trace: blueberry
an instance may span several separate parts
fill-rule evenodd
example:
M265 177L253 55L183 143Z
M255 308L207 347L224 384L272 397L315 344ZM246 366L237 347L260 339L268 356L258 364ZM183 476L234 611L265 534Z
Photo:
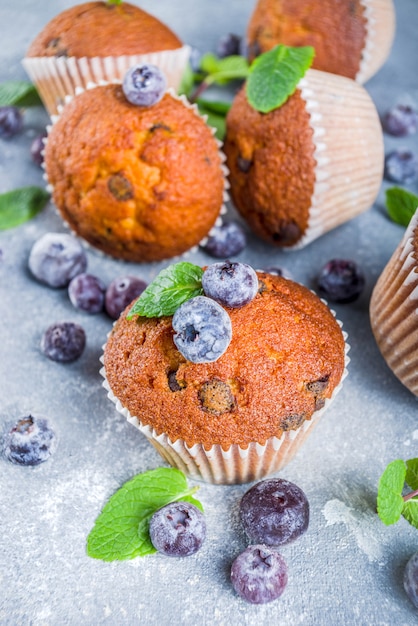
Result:
M385 158L385 178L388 180L399 183L408 184L418 178L418 159L415 153L409 150L403 149L405 150L395 150L387 154Z
M201 248L212 257L226 259L239 253L247 246L247 237L245 232L241 225L236 222L226 222L221 225L213 228L206 242Z
M240 597L250 603L257 604L262 604L270 602L280 597L285 589L287 582L287 567L286 563L281 555L267 546L263 545L251 545L234 560L231 569L231 580L233 587Z
M396 137L400 137L416 133L418 126L418 112L413 107L408 105L398 104L388 111L385 114L382 119L382 124L384 131Z
M204 517L201 511L191 503L187 502L178 501L165 506L155 512L150 521L149 531L152 544L161 553L168 556L182 557L191 555L195 553L201 548L206 536L206 525Z
M117 319L125 308L145 290L147 283L136 277L127 275L118 277L111 282L107 288L105 296L105 309L108 315L113 319Z
M204 296L198 296L183 303L176 311L172 320L172 325L175 332L173 339L176 346L183 356L190 361L196 363L212 362L220 358L227 348L232 338L232 327L229 315L217 302Z
M21 465L26 465L35 466L47 460L51 455L55 449L56 443L56 437L54 432L50 427L47 420L44 418L29 415L20 418L17 422L3 437L3 451L6 458L13 463Z
M223 58L234 55L240 55L241 47L241 37L237 35L232 33L228 33L220 38L217 44L216 49L216 53L219 58Z
M77 239L69 234L53 233L47 233L36 241L31 250L28 263L30 271L36 279L43 283L55 288L67 286L73 277L85 271L87 266L87 258L83 248Z
M254 269L243 263L226 261L223 263L216 263L208 266L204 272L202 278L202 285L205 295L215 300L221 304L233 308L239 308L247 304L254 299L258 291L259 284L257 275Z
M273 478L259 482L248 490L244 495L240 504L240 519L247 534L252 542L276 546L292 542L307 530L309 522L309 504L305 494L298 486L291 482L280 478Z
M81 273L74 277L69 284L68 289L69 298L74 307L88 313L93 314L103 311L104 307L105 294L106 288L103 282L97 277L93 275L85 273Z
M411 556L406 565L404 572L404 576L403 580L404 586L406 593L413 604L418 609L418 551Z
M140 106L151 106L160 101L164 94L166 89L166 80L164 75L158 67L150 64L145 65L137 65L129 69L124 77L122 86L125 96L130 103Z
M6 139L10 138L19 132L20 132L23 126L23 116L21 112L17 107L11 106L0 106L0 137Z
M365 279L363 273L354 261L338 259L334 259L326 263L319 273L317 280L317 289L319 294L328 300L338 303L348 303L357 299L363 290L365 283Z
M33 139L30 148L30 152L32 160L37 166L42 166L44 159L43 152L45 147L44 140L46 137L46 132L39 134Z
M84 329L78 324L71 322L61 322L53 324L47 328L42 337L41 342L41 351L50 359L57 362L71 362L79 358L83 352L86 344L86 337Z

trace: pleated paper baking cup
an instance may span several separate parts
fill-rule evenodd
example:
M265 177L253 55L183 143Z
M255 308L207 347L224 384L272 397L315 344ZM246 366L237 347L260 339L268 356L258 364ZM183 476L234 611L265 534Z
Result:
M301 239L288 250L301 248L320 236L369 209L377 197L382 181L384 162L384 148L382 130L378 114L372 100L364 88L351 79L316 70L310 68L298 85L307 110L310 115L310 124L313 130L315 169L315 181L307 227Z
M343 332L345 343L345 367L339 384L335 387L331 398L325 400L324 406L316 412L297 429L283 432L281 438L271 437L264 443L250 442L247 447L233 444L225 451L221 445L214 445L209 449L198 443L190 447L181 439L173 441L164 433L159 434L150 426L144 424L125 407L113 393L107 380L105 366L99 371L104 378L103 385L107 391L109 399L115 404L117 411L142 433L167 463L179 469L192 478L215 484L239 484L261 479L280 470L290 462L338 393L347 374L349 344L347 342L347 333ZM103 356L100 361L104 363Z
M185 70L190 56L190 46L184 45L178 49L135 55L99 57L27 57L23 59L22 63L29 77L34 84L49 114L54 115L58 113L58 106L64 104L66 96L74 96L78 88L86 89L90 83L113 82L121 82L127 70L131 67L138 64L152 64L158 66L165 74L168 86L178 91Z
M359 0L364 8L364 15L366 19L366 39L362 54L359 70L356 76L356 81L361 84L365 82L370 78L383 66L389 55L394 40L396 20L394 6L392 0Z
M418 231L418 209L410 223L401 242L397 248L377 281L372 294L370 305L370 317L372 329L378 346L388 366L398 378L414 395L418 396L418 257L417 253Z
M203 120L207 125L214 138L218 149L220 168L223 178L223 184L222 203L220 207L218 215L208 232L201 241L196 242L192 247L177 255L168 257L164 260L172 260L184 258L193 252L197 251L199 245L205 242L215 227L220 227L223 223L223 217L227 211L227 204L229 201L229 184L228 177L229 171L225 163L226 157L222 149L222 142L215 137L216 129L207 124L207 116L200 113L196 104L189 102L185 95L179 94L170 86L166 92L173 98L181 102L184 106L193 111L195 115ZM54 125L60 118L65 106L71 102L74 98L86 91L111 84L121 84L120 79L111 82L102 80L100 83L89 82L85 87L77 87L74 95L66 95L64 105L58 105L57 110L57 114L51 115L51 124L47 126L47 136L44 140L45 148L48 142L48 138ZM106 252L89 241L73 226L67 221L57 205L55 205L56 212L63 221L64 225L76 236L80 238L85 246L91 248L96 252L105 256L109 256L114 259L142 262L137 259L128 259L114 256ZM46 190L54 197L54 186L49 179L45 167L45 161L41 164L45 171L43 175L46 185ZM154 259L160 261L165 259Z

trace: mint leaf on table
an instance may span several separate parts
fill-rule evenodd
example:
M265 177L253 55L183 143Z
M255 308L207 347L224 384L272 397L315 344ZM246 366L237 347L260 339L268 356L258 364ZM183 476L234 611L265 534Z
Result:
M201 283L203 271L200 267L188 262L179 262L164 269L159 273L152 283L151 282L136 301L128 313L127 319L131 319L135 315L150 317L157 317L173 315L177 308L186 301L193 297L204 294Z
M38 106L43 104L35 87L32 83L24 81L7 81L0 84L0 106L12 106L23 107Z
M249 74L249 65L246 59L239 55L234 55L222 58L219 58L212 53L206 53L202 58L200 64L200 69L205 76L204 81L207 85L215 83L219 85L224 85L233 80L243 80L247 78Z
M190 489L187 485L186 477L181 471L174 468L158 468L138 475L127 482L112 496L104 507L87 539L87 552L88 556L106 561L124 560L156 553L149 536L149 522L152 516L157 510L174 501L188 501L203 511L201 503L192 496L199 487Z
M28 186L0 194L0 230L6 230L17 226L31 219L41 211L48 201L50 197L49 193L41 188L34 186Z
M390 525L397 522L400 519L404 505L404 501L401 494L404 486L406 473L406 467L404 461L400 460L395 460L388 465L380 478L378 487L377 508L378 515L385 525Z
M418 196L406 190L399 187L393 187L386 190L386 205L389 217L395 222L403 226L407 226L418 207Z
M418 458L414 458L406 461L406 465L407 467L405 481L409 487L413 490L418 490Z
M263 113L267 113L281 106L295 91L298 83L312 63L314 56L314 50L311 46L299 47L290 47L283 45L279 45L256 58L252 64L246 86L247 97L250 104L254 109Z
M418 498L414 498L405 502L404 507L402 514L409 523L414 527L418 528Z

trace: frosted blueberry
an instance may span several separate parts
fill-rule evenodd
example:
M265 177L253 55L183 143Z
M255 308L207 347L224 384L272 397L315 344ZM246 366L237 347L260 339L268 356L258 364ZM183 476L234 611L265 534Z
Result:
M180 557L189 556L195 553L201 548L206 536L206 523L202 512L195 506L188 502L178 501L165 506L155 512L150 521L149 531L152 544L160 552L168 556L175 556Z
M240 55L241 47L241 37L233 33L228 33L220 38L216 46L216 53L219 58L223 58L234 55Z
M406 593L414 606L418 609L418 551L411 556L406 565L404 572L404 576L403 580L404 586Z
M41 350L49 359L59 362L70 362L75 360L80 357L84 350L86 342L85 330L78 324L71 322L60 322L53 324L47 328L42 337L41 342Z
M34 466L46 461L50 457L54 450L56 445L56 437L54 432L50 427L47 420L44 418L29 415L20 418L17 422L3 437L3 452L6 458L14 464Z
M33 139L30 147L30 151L31 157L34 163L39 166L42 166L44 159L43 155L45 146L44 141L46 137L46 132L39 134Z
M415 153L410 150L402 149L404 150L395 150L387 154L385 158L385 179L402 184L407 184L411 183L418 178L418 159Z
M229 315L217 302L204 296L196 296L183 303L175 312L172 321L172 325L175 332L173 339L176 346L183 356L188 360L195 363L203 363L216 361L226 350L232 338L232 327Z
M166 80L164 74L157 66L149 64L139 65L134 66L128 70L124 77L122 86L125 96L130 103L139 106L151 106L157 103L163 96L166 89Z
M225 222L220 226L214 227L209 236L206 243L201 248L212 257L226 259L239 253L247 246L247 238L244 229L236 222Z
M125 308L145 290L147 283L140 279L134 276L127 275L118 277L111 282L107 288L105 296L105 309L108 315L113 319L117 319Z
M385 114L382 119L382 124L384 131L396 137L400 137L416 133L418 128L418 112L411 106L402 104L398 104L388 111Z
M85 273L81 273L74 277L71 281L68 287L68 292L70 300L74 307L91 314L95 314L101 312L104 307L105 294L106 288L103 282L97 277L93 275Z
M257 274L254 269L243 263L226 261L222 263L216 263L208 266L204 272L202 278L202 287L205 295L215 300L221 304L233 308L239 308L247 304L255 298L259 287Z
M13 106L0 106L0 137L6 139L10 138L16 134L22 129L23 125L23 117L21 111L17 107Z
M28 263L29 269L35 278L41 282L55 288L67 286L74 276L85 271L87 266L87 257L79 241L74 237L68 234L54 233L46 233L36 241L31 250Z
M281 555L267 546L263 545L251 545L234 560L231 569L231 581L234 588L238 595L248 602L255 604L263 604L273 601L281 596L287 584L287 567L286 563Z
M341 259L333 259L326 263L320 271L317 280L317 285L318 293L323 297L328 300L339 303L348 303L357 299L363 291L365 284L365 279L362 271L354 261Z

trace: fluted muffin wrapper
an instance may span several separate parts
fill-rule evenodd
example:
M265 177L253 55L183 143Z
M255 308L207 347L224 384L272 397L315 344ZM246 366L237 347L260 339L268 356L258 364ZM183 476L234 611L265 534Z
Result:
M359 70L356 76L356 81L363 84L370 78L383 66L389 55L394 40L396 20L394 6L392 0L359 0L364 8L366 20L366 37L365 46L362 51L362 55Z
M223 202L220 208L219 213L212 227L202 241L197 244L176 257L170 257L170 261L174 261L185 257L192 253L197 251L198 247L207 241L207 237L213 232L214 228L221 226L223 223L223 216L227 211L227 204L229 201L229 183L228 179L229 171L225 163L226 157L222 149L222 142L215 137L216 129L208 125L208 126L214 137L217 144L220 161L220 167L223 174L224 183L223 198ZM98 86L106 85L112 83L121 83L120 79L113 81L107 81L103 80L98 83L94 82L90 82L84 87L77 87L74 94L66 94L63 104L58 105L56 114L51 115L51 124L47 126L47 136L43 140L46 147L49 134L53 126L59 119L65 105L72 101L73 98L87 90L93 89ZM63 217L58 208L54 205L57 213L71 233L80 239L85 247L93 250L98 254L104 257L109 256L114 259L119 260L115 257L107 254L84 239ZM181 101L187 108L192 109L195 114L207 123L208 116L200 113L196 104L190 102L185 95L176 93L176 90L172 87L168 87L166 91L174 98ZM43 177L46 184L46 190L52 195L54 191L54 187L49 181L46 172L44 171ZM43 162L41 167L45 170L45 166Z
M146 54L100 57L24 57L22 63L29 77L34 84L49 114L53 115L57 114L59 105L64 104L66 95L75 96L77 88L86 89L89 83L112 82L120 82L129 68L137 64L149 63L158 66L165 74L168 86L178 91L185 70L190 56L190 46L184 45L177 49L150 53Z
M370 319L373 333L381 353L389 367L397 377L414 395L418 396L418 261L413 244L414 235L418 230L418 208L411 221L401 241L380 276L373 290L370 305Z
M303 99L310 117L310 123L313 133L315 168L315 182L309 210L308 224L302 237L290 250L302 248L317 238L370 208L378 195L383 175L384 159L383 136L379 117L372 100L364 88L351 79L345 77L310 69L298 84Z
M182 439L172 440L164 433L159 434L150 426L144 424L125 407L113 393L107 380L104 366L100 371L103 378L103 386L107 391L108 396L122 415L145 436L167 463L179 469L192 478L215 484L240 484L260 479L278 471L290 462L342 387L343 381L348 373L347 368L349 361L348 352L350 347L347 341L347 333L343 332L345 343L345 367L339 384L334 388L331 398L325 400L324 406L316 412L297 429L283 432L282 437L271 437L263 443L251 442L245 447L234 443L226 450L217 444L208 449L198 443L190 446ZM341 328L343 324L337 320ZM100 362L104 363L103 355Z

